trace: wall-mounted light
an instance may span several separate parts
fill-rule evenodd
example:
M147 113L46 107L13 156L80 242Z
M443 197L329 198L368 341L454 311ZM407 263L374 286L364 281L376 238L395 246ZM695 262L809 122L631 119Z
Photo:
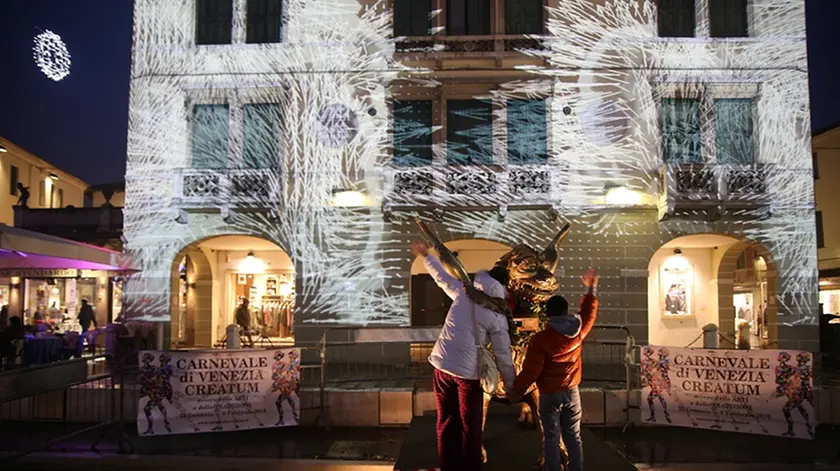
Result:
M266 267L264 262L256 257L253 251L249 251L245 259L240 262L239 267L240 273L248 274L252 274L263 273Z
M20 284L21 281L20 277L16 276L14 276L10 278L10 282L12 285L16 285Z
M8 151L6 147L2 144L0 144L0 153L7 153Z
M612 206L639 206L642 202L642 196L638 191L631 190L624 186L615 186L613 187L608 187L605 196L605 204Z
M336 189L332 191L332 205L338 207L358 207L366 205L366 198L365 194L359 191L350 189Z
M49 176L50 179L54 181L57 181L59 178L56 174L52 173L50 173Z

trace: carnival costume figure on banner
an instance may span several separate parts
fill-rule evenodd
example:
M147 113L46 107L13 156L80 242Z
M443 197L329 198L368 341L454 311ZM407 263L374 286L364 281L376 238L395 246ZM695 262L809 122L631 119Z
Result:
M299 365L300 361L297 351L293 350L288 353L288 360L284 360L284 353L281 351L276 352L274 356L274 363L272 367L272 383L271 392L277 392L278 394L275 404L278 412L278 419L277 426L281 426L285 425L284 419L283 402L288 404L292 412L295 424L299 423L299 398L300 388Z
M493 266L493 271L504 271L507 277L506 289L508 293L507 306L496 306L501 311L507 311L511 350L515 372L521 372L527 346L533 334L543 329L546 321L545 312L545 303L557 290L560 284L556 274L560 266L559 248L570 232L570 225L566 223L541 252L521 243L497 260ZM441 262L449 272L461 280L465 286L471 286L472 282L464 266L425 223L417 218L416 222L425 238L438 252ZM538 428L540 443L544 442L542 424L539 415L539 391L533 386L523 395L519 421L523 423ZM483 424L486 424L487 414L491 400L505 401L507 392L500 378L500 383L493 398L485 393L483 408ZM533 330L520 329L516 325L519 318L539 318L539 329ZM482 461L487 462L486 451L482 446ZM482 299L472 299L474 303L488 302ZM566 450L561 443L561 449L565 460ZM541 454L538 462L542 465L544 458ZM476 296L476 291L471 289L470 296Z
M642 372L642 387L650 386L650 390L648 394L647 399L650 409L650 413L649 422L656 422L655 415L654 399L658 400L663 410L665 418L668 423L672 422L667 406L667 401L664 397L664 393L670 395L671 391L671 381L669 375L669 351L663 348L659 350L659 360L653 358L654 349L650 347L645 347L643 351L644 357L641 364Z
M147 397L148 399L143 409L147 423L147 429L143 435L150 435L154 434L153 426L152 411L155 407L159 410L163 418L165 427L168 432L172 432L170 424L168 420L167 412L163 404L163 400L172 401L172 388L170 382L172 374L171 367L169 364L169 357L164 354L160 356L161 367L156 367L151 364L155 357L149 353L145 353L142 358L141 384L140 397Z
M786 397L787 400L783 407L783 413L788 426L787 431L782 435L789 436L795 436L793 420L791 416L791 409L796 408L805 420L809 436L814 437L814 429L810 422L810 418L804 406L805 401L812 405L813 393L810 386L810 378L809 367L810 359L808 354L802 353L797 355L798 367L793 367L787 363L791 358L789 352L781 352L778 356L778 365L775 370L776 374L776 397Z

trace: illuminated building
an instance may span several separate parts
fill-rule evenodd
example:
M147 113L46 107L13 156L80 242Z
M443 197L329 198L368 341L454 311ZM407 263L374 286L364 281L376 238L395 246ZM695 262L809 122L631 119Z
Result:
M600 323L628 325L638 341L684 346L696 339L705 323L719 323L723 337L733 342L738 312L755 326L755 347L816 348L816 270L804 5L800 2L685 0L666 2L618 0L540 0L447 1L182 0L166 3L136 0L125 213L126 247L144 268L127 286L129 315L169 325L168 340L207 346L221 338L240 296L260 301L270 281L241 279L237 264L250 252L267 263L268 276L293 278L294 337L305 342L317 339L325 325L432 325L441 323L446 301L437 298L407 247L418 235L414 215L432 220L471 270L488 267L514 243L543 246L566 220L574 226L562 252L562 292L575 297L581 272L593 265L602 272ZM685 292L685 309L668 314L665 297ZM685 260L683 271L668 269L676 248ZM742 308L748 293L756 305L749 315Z

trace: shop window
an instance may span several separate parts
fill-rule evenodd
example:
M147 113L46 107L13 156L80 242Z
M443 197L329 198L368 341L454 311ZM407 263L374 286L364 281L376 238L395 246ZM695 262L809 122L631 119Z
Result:
M431 33L431 0L394 0L393 13L394 37L417 36L429 36Z
M749 99L719 99L714 101L716 144L716 163L744 165L754 163L753 109L753 101Z
M226 167L229 147L229 105L196 105L193 109L192 136L192 167L201 169Z
M695 34L695 0L659 0L658 5L658 13L657 17L658 25L658 33L659 37L693 37Z
M709 11L710 33L710 37L744 37L748 36L747 4L747 0L709 0Z
M824 248L825 246L824 230L822 212L820 211L816 211L816 225L817 247L820 248Z
M247 0L247 10L246 43L277 43L281 42L283 25L282 14L282 0Z
M812 152L812 162L813 176L814 180L820 179L819 178L819 172L818 157L818 153L816 152Z
M504 4L505 24L505 34L543 34L543 0L505 0Z
M490 0L447 0L447 14L446 33L453 36L464 35L489 35L491 31Z
M393 140L394 144L393 155L393 164L401 166L413 166L428 165L432 163L432 101L412 100L410 101L395 101L393 105Z
M263 104L248 104L244 106L244 132L243 165L248 168L271 168L279 164L281 109L280 104L272 103L265 103Z
M19 179L19 171L17 167L13 165L10 165L10 184L9 191L11 196L16 196L18 191L17 186Z
M547 157L546 100L509 100L507 104L507 129L508 163L513 164L537 164L546 163Z
M231 44L232 29L233 0L196 0L196 45L203 45L226 44Z
M663 158L666 163L703 163L701 140L700 111L700 99L676 99L668 98L662 100L660 106L660 122L662 137L662 146Z
M476 165L489 164L493 163L492 150L492 103L488 100L448 100L446 104L447 108L447 121L446 125L447 141L447 160L448 164L465 165Z

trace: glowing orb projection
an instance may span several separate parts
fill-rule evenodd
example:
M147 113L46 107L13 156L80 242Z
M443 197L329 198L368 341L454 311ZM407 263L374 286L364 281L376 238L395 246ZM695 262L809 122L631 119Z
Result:
M48 30L34 37L33 56L36 64L46 76L55 81L59 81L69 75L71 62L70 55L64 42L59 35Z
M321 109L318 118L318 126L317 133L320 141L326 145L333 148L340 148L352 141L358 131L358 120L356 115L351 109L344 105L335 103L326 106Z

